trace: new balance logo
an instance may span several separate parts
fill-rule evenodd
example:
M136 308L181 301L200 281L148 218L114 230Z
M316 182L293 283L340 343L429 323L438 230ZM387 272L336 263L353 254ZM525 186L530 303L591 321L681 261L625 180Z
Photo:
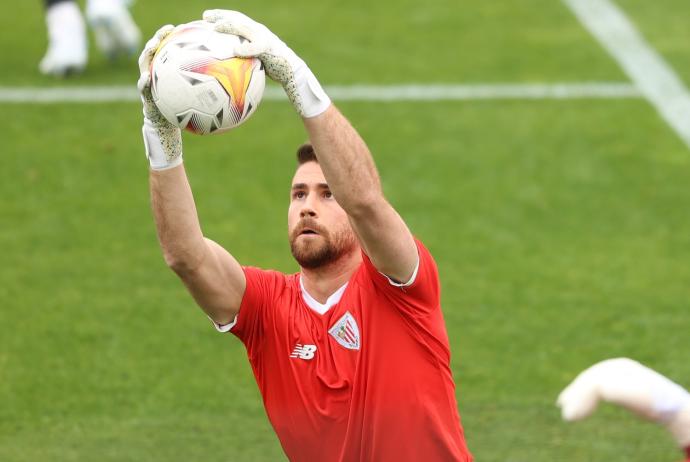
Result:
M307 360L313 359L315 355L317 348L315 345L308 345L297 344L294 349L290 356L292 358L297 358Z

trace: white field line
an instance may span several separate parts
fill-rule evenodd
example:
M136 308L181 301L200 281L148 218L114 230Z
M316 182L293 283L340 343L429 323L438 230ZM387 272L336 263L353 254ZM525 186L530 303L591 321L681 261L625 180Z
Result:
M644 96L690 148L690 93L676 73L643 37L634 26L622 10L609 0L564 0L580 21L610 54L614 58Z
M441 84L435 85L338 85L326 86L326 91L336 101L381 101L385 102L408 101L437 101L506 99L582 99L591 98L600 99L641 98L639 90L629 83L611 82L585 82L580 83L530 84L488 84L466 85ZM27 87L0 87L0 103L95 103L140 101L136 88L132 86L101 86ZM282 89L275 86L268 86L263 99L271 101L285 99Z

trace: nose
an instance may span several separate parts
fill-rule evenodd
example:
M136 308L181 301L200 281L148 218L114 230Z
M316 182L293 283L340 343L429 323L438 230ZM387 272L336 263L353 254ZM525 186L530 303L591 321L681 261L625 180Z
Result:
M305 205L300 211L300 218L313 217L311 218L316 217L316 213L312 208Z
M311 217L313 218L317 216L316 210L314 202L314 195L309 193L300 210L300 218Z

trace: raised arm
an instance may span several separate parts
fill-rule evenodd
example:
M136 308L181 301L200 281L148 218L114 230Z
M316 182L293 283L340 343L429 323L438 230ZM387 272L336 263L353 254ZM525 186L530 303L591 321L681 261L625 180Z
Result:
M246 285L244 273L237 261L219 245L203 236L196 210L191 189L182 164L182 147L180 130L164 119L151 99L149 65L152 57L160 42L173 28L166 25L146 45L139 62L141 74L138 84L144 108L144 119L143 134L147 157L150 163L150 183L152 207L159 240L166 263L179 276L202 309L218 324L231 323L239 309Z
M216 23L216 31L243 36L246 40L233 50L237 56L255 56L262 60L269 77L281 84L294 107L303 119L326 179L335 198L348 215L364 249L378 270L399 282L407 282L413 274L418 261L417 249L413 238L405 223L389 203L384 198L375 165L367 147L359 135L350 124L336 109L305 62L265 26L238 12L227 10L209 10L204 13L204 20Z
M315 152L328 184L336 200L347 213L365 251L379 271L391 278L400 282L407 282L413 273L418 261L416 244L405 222L384 197L375 163L364 141L348 121L332 104L325 112L315 117L303 119Z
M239 309L246 285L244 273L238 262L222 247L210 239L204 238L199 223L191 189L184 171L184 167L181 165L170 169L159 171L151 169L150 175L151 202L160 244L166 264L179 276L199 306L217 323L223 325L232 322Z

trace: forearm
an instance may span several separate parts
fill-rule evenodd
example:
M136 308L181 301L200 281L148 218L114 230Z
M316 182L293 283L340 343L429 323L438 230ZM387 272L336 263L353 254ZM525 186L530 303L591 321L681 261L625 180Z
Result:
M199 222L191 189L185 173L184 165L161 171L151 170L149 177L152 208L157 230L158 238L167 264L176 271L192 270L199 266L204 257L207 250Z
M330 189L336 200L349 216L354 230L363 248L379 271L398 281L407 282L411 276L418 261L417 249L413 238L402 218L384 198L378 173L368 147L357 132L332 104L329 109L317 117L303 119L316 155Z
M308 66L283 42L265 26L238 12L226 10L209 10L204 13L205 20L216 24L215 31L239 35L248 39L234 49L236 56L256 56L261 60L269 77L282 85L289 99L303 120L316 156L330 191L338 203L347 214L360 243L378 269L394 279L402 280L411 275L418 260L416 244L404 221L384 198L377 170L368 148L357 132L335 107Z
M147 42L139 58L140 77L137 85L143 102L144 123L142 131L145 150L150 166L149 178L152 207L158 237L166 263L180 277L202 309L216 322L225 324L233 320L239 309L246 285L244 273L238 262L224 249L214 242L203 237L192 193L182 161L182 141L180 129L165 119L158 109L152 97L150 69L151 62L160 44L174 27L169 25L158 30L152 39Z
M379 176L374 161L366 144L349 122L332 104L325 112L316 117L304 119L304 124L327 182L336 199L343 209L351 216L356 214L358 210L374 205L383 198Z

